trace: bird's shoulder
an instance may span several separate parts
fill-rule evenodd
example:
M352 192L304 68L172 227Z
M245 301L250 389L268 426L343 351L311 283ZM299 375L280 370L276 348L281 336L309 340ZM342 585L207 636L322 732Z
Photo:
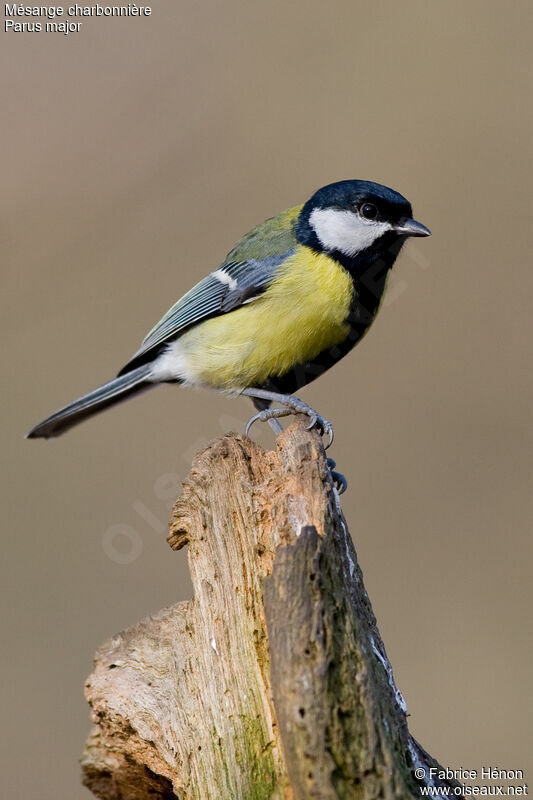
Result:
M268 219L253 228L241 238L228 254L224 263L249 260L262 260L270 256L283 254L293 249L297 243L294 226L303 206L299 205L288 209L276 216Z

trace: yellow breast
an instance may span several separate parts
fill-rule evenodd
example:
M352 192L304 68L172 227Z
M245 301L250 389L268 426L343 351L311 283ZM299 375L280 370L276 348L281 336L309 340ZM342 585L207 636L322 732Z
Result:
M203 322L186 333L179 339L180 351L187 364L188 381L223 389L235 389L260 385L270 378L283 375L297 364L312 360L322 351L343 341L349 333L348 317L353 293L353 285L349 274L329 256L316 253L307 247L299 246L294 253L282 266L275 280L258 299L227 314Z

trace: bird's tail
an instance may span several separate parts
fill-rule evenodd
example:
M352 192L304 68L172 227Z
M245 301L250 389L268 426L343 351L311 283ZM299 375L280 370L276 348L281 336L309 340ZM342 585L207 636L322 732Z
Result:
M60 435L86 418L136 394L153 387L155 384L148 380L150 365L143 365L121 376L114 379L59 410L41 422L29 431L25 438L51 438Z

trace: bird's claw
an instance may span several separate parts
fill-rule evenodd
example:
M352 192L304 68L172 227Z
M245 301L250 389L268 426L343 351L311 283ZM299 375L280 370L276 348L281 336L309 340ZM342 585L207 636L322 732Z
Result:
M334 439L334 433L332 424L328 420L314 412L308 416L310 416L310 423L307 427L310 431L314 426L318 429L320 434L327 436L329 441L325 446L326 451L332 444Z
M309 417L309 424L305 427L310 430L316 427L321 435L326 435L328 439L325 449L330 447L334 439L333 427L330 422L308 406L303 403L299 403L293 406L280 408L267 408L263 409L251 417L248 421L245 427L245 435L248 435L250 428L256 421L260 421L264 422L269 420L291 415L296 413L300 413Z
M342 473L335 471L336 462L331 458L327 458L326 463L328 467L332 481L340 496L342 494L346 491L348 485L345 477Z
M245 435L248 436L251 426L257 421L266 421L263 415L265 410L269 409L265 409L255 414L250 418L246 424L245 429Z
M285 408L264 408L249 419L245 427L245 435L248 435L251 427L255 422L259 421L263 422L292 414L292 410Z
M245 427L245 435L248 435L251 427L256 421L260 421L264 422L297 413L303 414L309 416L309 423L306 427L307 431L316 427L321 435L328 436L329 440L325 446L325 450L329 448L333 441L333 427L330 422L308 406L298 401L298 405L282 407L283 408L264 408L252 416L248 421ZM327 458L326 461L332 480L339 494L343 494L347 487L347 482L345 477L334 469L336 465L335 461L331 458Z
M330 473L332 481L335 486L337 490L339 495L342 495L346 491L348 484L345 476L341 473L332 470Z

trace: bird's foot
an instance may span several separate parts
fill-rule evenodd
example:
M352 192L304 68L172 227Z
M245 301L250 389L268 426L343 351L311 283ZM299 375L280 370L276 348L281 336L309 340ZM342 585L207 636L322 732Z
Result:
M345 477L342 473L335 471L336 463L332 458L327 458L326 461L330 474L333 483L339 494L339 495L343 494L346 490L348 485Z
M254 422L259 421L266 421L292 415L296 413L303 414L309 417L310 422L307 428L309 430L316 427L321 435L326 435L329 440L324 449L327 449L331 446L334 436L332 424L309 406L298 398L290 396L288 396L282 400L287 405L282 408L267 408L263 409L251 417L248 421L245 428L245 434L248 435L250 429Z

